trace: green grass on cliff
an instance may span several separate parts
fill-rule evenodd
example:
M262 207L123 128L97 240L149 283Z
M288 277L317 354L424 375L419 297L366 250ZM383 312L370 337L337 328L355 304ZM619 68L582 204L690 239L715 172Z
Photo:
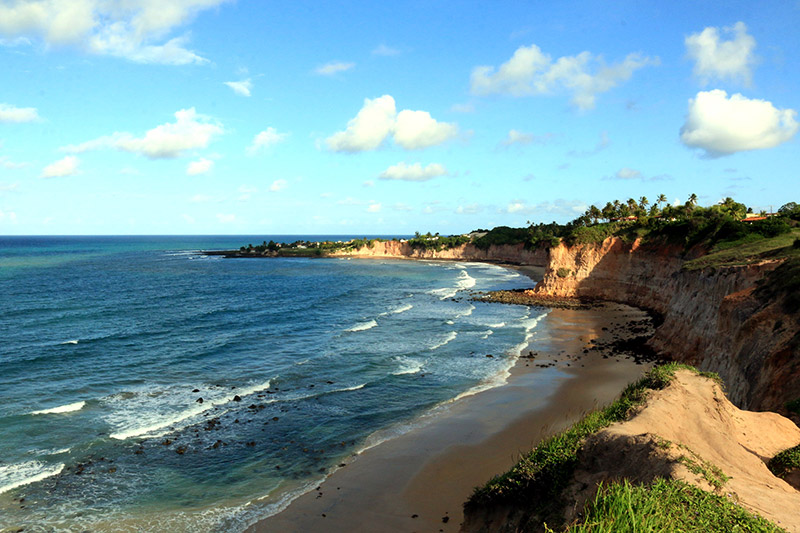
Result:
M762 517L752 514L728 498L710 493L676 480L657 479L651 485L632 485L628 481L614 482L600 488L593 502L586 506L584 520L565 529L565 533L658 532L729 532L733 531L770 532L779 532L783 530Z
M684 264L684 270L694 270L712 267L716 268L721 267L744 265L768 259L775 259L800 255L794 245L794 241L800 237L800 229L794 229L790 232L770 238L760 238L756 236L750 235L736 241L726 241L718 244L707 254Z
M567 430L542 441L537 447L527 454L509 471L490 480L485 486L477 488L465 505L467 509L471 507L510 504L528 506L532 505L531 514L539 516L556 516L563 505L561 494L571 480L577 461L577 452L586 437L616 422L625 420L634 409L643 404L650 390L662 389L674 378L676 370L685 369L697 372L693 367L675 363L670 363L653 369L638 381L628 386L617 400L604 409L590 413ZM720 380L715 374L702 374L716 380Z
M800 469L800 445L781 452L769 461L768 466L771 472L778 477L783 477L785 474L794 469Z

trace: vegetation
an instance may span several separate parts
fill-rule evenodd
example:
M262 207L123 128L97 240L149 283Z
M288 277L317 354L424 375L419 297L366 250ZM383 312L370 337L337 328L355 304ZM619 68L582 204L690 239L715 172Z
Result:
M440 251L444 249L451 249L470 242L470 237L462 235L450 236L447 237L441 236L437 233L433 235L429 232L423 235L416 231L415 237L408 240L408 244L413 248L428 250Z
M477 488L465 506L488 505L510 503L531 506L530 510L533 515L556 520L563 505L562 493L571 479L577 462L577 452L585 438L612 423L626 419L633 410L644 403L649 391L664 388L673 379L677 369L686 369L697 372L692 366L670 363L652 369L641 379L624 390L620 398L604 409L590 413L570 428L543 441L534 449L523 457L511 470L490 480L485 486ZM701 374L719 382L719 377L714 374L705 373Z
M571 274L571 270L567 268L561 267L562 268L558 268L556 273L558 277L562 278L566 278L567 277Z
M600 488L593 502L587 505L585 516L581 522L564 529L570 533L599 533L629 531L655 532L664 531L697 532L726 532L733 531L778 532L783 530L762 517L752 514L725 497L709 493L680 481L674 480L656 479L651 485L632 485L628 481L614 482Z
M781 452L769 461L768 466L771 472L778 477L782 477L784 476L793 469L800 469L800 445Z

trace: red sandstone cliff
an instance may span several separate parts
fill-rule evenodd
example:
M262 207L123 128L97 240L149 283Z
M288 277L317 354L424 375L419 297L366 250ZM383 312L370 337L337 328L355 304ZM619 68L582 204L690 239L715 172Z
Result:
M664 318L649 344L656 350L705 370L716 372L723 378L730 399L740 407L756 410L779 410L787 401L800 397L800 354L790 344L800 330L800 318L782 313L778 302L762 302L752 293L757 281L780 263L775 261L753 265L689 271L682 269L684 260L677 248L640 246L639 242L627 243L617 238L609 238L601 243L570 246L562 245L551 249L549 265L543 280L534 291L540 295L573 296L617 301L656 311Z
M357 250L335 255L358 257L382 257L424 259L433 259L506 262L546 267L549 261L548 251L542 248L527 251L522 244L493 246L486 250L481 250L471 244L467 244L452 248L438 251L413 248L407 243L402 243L398 241L377 241L370 247L365 246Z

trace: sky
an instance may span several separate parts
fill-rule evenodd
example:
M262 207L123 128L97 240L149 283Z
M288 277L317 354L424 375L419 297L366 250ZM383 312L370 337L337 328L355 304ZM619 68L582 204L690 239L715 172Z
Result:
M799 1L549 2L489 1L356 2L205 0L0 0L0 235L83 234L411 234L416 231L455 234L496 226L572 220L592 204L665 194L671 203L684 201L694 192L705 206L730 196L760 212L800 199L798 126L800 103L800 5Z

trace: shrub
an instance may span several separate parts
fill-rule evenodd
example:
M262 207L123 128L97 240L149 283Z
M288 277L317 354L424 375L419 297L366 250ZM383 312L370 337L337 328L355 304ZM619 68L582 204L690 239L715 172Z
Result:
M558 269L556 273L558 277L562 278L566 278L567 277L571 274L571 270L567 268L562 267Z

